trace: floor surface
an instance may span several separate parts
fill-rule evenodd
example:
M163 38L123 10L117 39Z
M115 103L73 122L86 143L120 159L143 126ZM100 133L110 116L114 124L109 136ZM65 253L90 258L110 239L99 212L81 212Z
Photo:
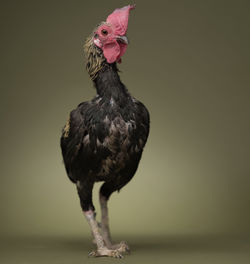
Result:
M228 236L191 236L144 237L126 237L126 240L130 246L131 250L131 254L126 256L122 259L116 259L104 257L100 258L92 258L88 257L88 252L94 248L89 238L69 237L34 237L4 238L0 239L0 264L83 264L92 263L141 263L145 264L148 263L189 264L187 263L196 264L224 264L222 263L231 264L250 264L250 237Z

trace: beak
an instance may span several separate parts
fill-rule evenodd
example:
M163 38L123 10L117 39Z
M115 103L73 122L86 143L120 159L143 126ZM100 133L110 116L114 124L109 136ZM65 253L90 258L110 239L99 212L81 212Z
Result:
M129 43L128 38L125 36L118 36L116 37L117 41L119 41L123 43L128 45Z

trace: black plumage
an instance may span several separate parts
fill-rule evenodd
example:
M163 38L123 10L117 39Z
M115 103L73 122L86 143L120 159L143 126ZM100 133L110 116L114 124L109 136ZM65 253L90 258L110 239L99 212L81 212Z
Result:
M97 251L92 252L92 256L106 256L121 257L121 253L125 252L129 249L126 243L122 242L116 246L112 243L109 229L107 201L114 191L118 191L128 183L136 172L149 132L149 114L145 106L130 94L120 79L116 63L121 61L121 57L125 52L128 41L126 35L127 21L129 12L135 6L129 6L116 10L108 17L107 21L101 24L86 41L84 48L87 60L86 67L89 74L94 83L97 93L96 97L90 101L79 104L77 108L71 111L69 119L63 130L61 138L61 146L64 162L68 177L76 185L82 209L89 224L97 246ZM95 215L95 209L92 200L92 191L94 182L103 181L99 194L102 217L100 232Z
M110 64L106 63L98 74L94 82L97 92L97 96L90 101L79 104L77 108L70 113L69 125L64 128L61 140L61 145L64 162L69 178L76 184L78 180L83 183L84 187L83 193L85 193L84 197L80 197L83 210L94 209L91 196L91 192L94 182L101 181L105 182L102 186L101 191L104 196L108 198L113 191L120 190L134 175L138 166L144 146L148 137L149 129L149 115L145 106L140 102L130 95L124 84L120 80L116 64Z

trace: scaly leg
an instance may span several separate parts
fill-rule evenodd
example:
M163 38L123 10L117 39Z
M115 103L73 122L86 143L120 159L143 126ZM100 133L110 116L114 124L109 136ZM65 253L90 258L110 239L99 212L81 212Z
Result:
M112 245L110 231L109 226L108 209L107 204L107 200L100 192L99 194L99 198L101 209L101 227L103 238L107 247L111 247Z
M107 199L103 194L102 196L101 190L99 194L99 198L101 209L101 229L104 241L105 241L106 246L110 249L118 250L120 252L129 252L129 248L126 242L123 241L118 244L112 244L112 243L109 226L108 210L107 203Z
M122 256L118 250L116 249L111 249L106 246L103 238L99 231L98 226L98 224L95 218L95 211L92 201L92 192L93 184L90 184L86 182L77 182L77 187L78 193L80 200L82 209L87 220L89 224L97 246L97 250L90 253L89 256L109 256L118 258L122 258Z
M108 256L112 257L121 258L123 257L117 249L110 249L105 245L104 240L98 229L98 224L95 218L95 214L93 210L87 210L89 211L84 211L84 214L89 224L97 246L97 250L89 253L89 256L99 257L102 256Z

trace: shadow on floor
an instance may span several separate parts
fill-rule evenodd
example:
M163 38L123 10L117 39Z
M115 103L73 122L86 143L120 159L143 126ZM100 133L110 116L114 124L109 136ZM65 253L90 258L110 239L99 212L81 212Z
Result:
M241 236L213 236L177 236L155 237L151 237L140 239L132 239L130 244L134 251L156 251L181 252L193 252L197 251L202 252L219 251L224 252L222 251L241 250L250 249L250 238Z
M120 239L127 241L133 252L138 252L145 251L150 253L150 251L166 251L175 253L182 252L209 252L211 251L216 252L250 250L250 236L226 236L210 235L208 236L154 236L156 237L151 236L123 237L116 236L116 242ZM78 237L41 237L37 236L35 237L11 237L0 240L0 246L2 249L7 248L11 245L12 248L25 249L31 249L60 250L80 252L88 251L96 246L92 244L90 236L84 238Z

